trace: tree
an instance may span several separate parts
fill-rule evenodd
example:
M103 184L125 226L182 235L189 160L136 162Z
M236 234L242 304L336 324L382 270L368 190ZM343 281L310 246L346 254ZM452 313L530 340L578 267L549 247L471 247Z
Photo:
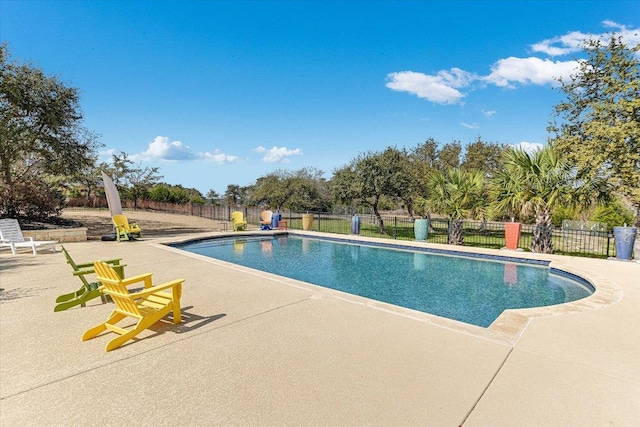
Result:
M242 187L236 184L229 184L226 190L224 195L224 199L225 203L229 206L238 206L244 204L246 204L249 198L249 187Z
M110 174L116 186L122 191L121 195L134 201L134 208L137 208L137 200L147 197L149 190L158 183L162 176L158 174L159 167L142 167L140 163L136 165L129 157L126 152L121 151L112 155L112 166L102 165L105 171Z
M633 212L632 212L626 207L618 199L614 199L612 202L605 205L598 206L588 220L592 221L604 223L607 225L608 230L612 231L613 227L626 224L631 224L634 218Z
M311 167L293 171L279 170L257 179L250 193L251 203L258 205L265 205L277 210L286 208L301 211L326 211L329 207L327 184L322 171Z
M149 191L147 195L150 200L161 202L165 202L178 204L195 203L204 203L204 199L201 192L199 190L192 188L185 188L181 185L174 185L163 183L154 185Z
M79 186L85 193L86 201L88 204L91 200L92 196L97 194L103 180L100 168L97 163L98 160L97 155L93 155L90 163L85 166L74 174L67 177L67 182Z
M407 156L407 169L410 179L409 189L406 193L403 199L409 215L413 217L416 207L420 216L426 215L422 203L417 203L428 197L428 187L427 182L429 174L438 166L438 143L432 138L428 138L424 143L420 144L410 151Z
M265 176L258 178L253 186L250 195L251 204L268 206L277 210L282 208L283 204L287 201L290 196L290 190L284 182L286 179L286 171L276 171Z
M462 150L460 142L454 141L444 145L438 152L438 168L444 171L448 170L452 168L458 168L460 165L460 157Z
M469 171L458 168L453 168L446 171L434 170L429 177L430 194L426 202L427 207L434 212L448 215L450 220L448 235L448 243L455 245L464 245L463 228L463 219L473 216L483 215L484 197L484 179L483 174L477 171Z
M483 172L487 176L492 176L499 167L501 154L505 147L504 145L496 143L488 143L481 140L479 135L476 140L476 141L466 146L465 152L461 167L466 170L475 170Z
M381 235L386 234L382 217L379 211L379 205L383 196L399 199L410 188L410 177L404 162L405 154L396 148L389 147L380 153L368 152L357 157L348 165L335 171L331 183L331 191L334 199L340 203L350 204L354 202L362 203L370 206L378 220Z
M221 197L219 193L218 193L213 189L211 189L207 192L206 197L207 199L211 200L212 203L218 204L219 202L220 197Z
M433 169L437 167L438 161L438 146L439 144L434 138L430 137L424 143L420 144L411 151L410 155L417 161L423 163L426 168Z
M77 89L68 87L55 77L49 77L40 69L28 64L20 64L12 61L6 44L1 44L0 52L0 214L18 216L34 210L49 195L55 199L59 190L48 181L48 176L74 174L91 164L93 154L98 145L94 134L81 126L82 120ZM22 196L16 198L20 193L34 195L32 200ZM40 210L40 215L56 214L52 211Z
M597 201L606 200L608 193L606 183L603 179L584 180L577 173L577 169L559 155L552 145L548 145L530 154L519 148L509 148L503 154L503 162L501 170L491 182L491 191L493 206L500 211L505 211L511 214L535 215L535 225L531 248L532 252L553 253L552 235L553 231L552 216L554 209L559 206L588 206Z
M172 196L171 191L171 187L167 184L161 183L156 185L150 190L148 195L150 200L158 202L171 203L175 202Z
M312 167L301 169L293 173L285 182L292 190L292 194L285 207L293 210L308 211L318 211L323 212L327 211L330 207L328 184L324 178L321 170Z
M149 167L141 168L138 164L138 167L132 168L127 177L127 180L130 186L129 189L129 194L134 203L134 207L136 209L138 200L146 198L149 190L158 183L158 182L163 176L158 174L159 167Z
M500 216L507 215L513 223L524 211L524 206L526 202L526 198L529 194L525 188L526 184L525 180L524 171L521 171L518 165L525 162L515 158L524 154L517 153L516 149L511 148L503 153L502 158L501 166L489 182L489 192L491 200L490 209L493 213ZM520 173L514 173L515 170Z
M568 99L555 106L556 120L561 119L561 124L554 123L549 126L549 131L555 134L553 141L558 150L569 160L578 166L580 174L592 179L599 176L607 178L616 189L630 200L635 209L636 224L640 225L640 55L640 45L629 47L623 43L622 38L613 34L607 44L597 39L588 40L584 47L588 59L578 62L577 72L571 76L569 81L560 80L562 90Z

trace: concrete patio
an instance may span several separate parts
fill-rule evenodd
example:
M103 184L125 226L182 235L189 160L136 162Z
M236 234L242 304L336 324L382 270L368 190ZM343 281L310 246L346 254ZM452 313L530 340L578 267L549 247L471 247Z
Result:
M53 313L56 296L76 289L80 285L61 253L0 253L0 426L116 425L292 425L499 426L637 426L640 419L640 263L535 255L592 281L600 292L572 306L511 314L487 330L375 302L172 249L160 243L220 233L204 233L119 243L96 241L63 244L77 262L123 257L127 276L153 271L155 284L179 277L185 278L182 302L183 324L160 323L117 350L105 354L106 335L82 343L82 332L106 319L113 305L94 300L84 307Z

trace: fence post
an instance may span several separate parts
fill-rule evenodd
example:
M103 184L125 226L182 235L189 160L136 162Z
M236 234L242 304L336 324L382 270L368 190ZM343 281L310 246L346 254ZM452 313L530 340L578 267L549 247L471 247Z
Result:
M397 217L395 215L394 218L394 239L396 239L397 241L398 235L398 231L397 227L398 227L397 221Z

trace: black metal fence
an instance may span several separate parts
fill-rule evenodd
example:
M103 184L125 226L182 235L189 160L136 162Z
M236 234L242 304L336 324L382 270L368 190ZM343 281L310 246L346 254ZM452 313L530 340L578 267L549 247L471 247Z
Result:
M604 258L615 256L615 246L613 235L607 231L585 230L558 227L552 230L553 253L577 256ZM243 212L249 224L259 225L262 209L257 207L235 207L206 204L175 204L142 200L137 203L137 209L160 211L169 213L190 215L219 220L230 220L232 211L239 210ZM382 216L382 229L379 221L374 214L358 214L359 222L359 234L363 236L404 240L414 240L414 218L402 216ZM506 246L503 222L485 222L464 220L463 225L463 245L498 249ZM321 232L343 234L352 234L352 214L309 213L313 218L310 230ZM431 218L429 225L427 242L431 243L448 244L449 220L444 218ZM279 213L290 229L303 229L303 212L294 212L286 210ZM520 237L519 248L526 251L530 250L535 225L523 224ZM133 208L133 203L123 200L123 208ZM106 200L104 202L92 207L107 207Z
M552 228L552 240L554 253L578 256L604 258L615 256L615 247L613 235L607 232L556 228ZM392 216L383 216L382 233L379 220L373 215L358 215L360 224L359 234L363 236L404 240L415 240L414 233L414 220L408 217ZM463 245L499 249L506 246L504 222L485 222L464 220L463 225ZM342 234L353 234L352 215L340 215L320 213L313 213L312 231ZM429 222L428 235L426 241L430 243L448 244L448 235L450 220L443 218L432 218ZM523 224L519 244L519 248L526 251L530 250L535 225ZM287 220L289 228L298 229L303 229L302 213L285 212L281 215L283 220Z

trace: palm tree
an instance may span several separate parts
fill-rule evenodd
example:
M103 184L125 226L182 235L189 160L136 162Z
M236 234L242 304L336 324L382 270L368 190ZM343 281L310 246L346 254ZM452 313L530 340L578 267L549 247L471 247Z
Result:
M530 154L519 148L508 148L502 155L502 169L497 172L491 182L490 191L492 198L492 205L496 210L507 213L513 218L517 214L527 215L531 213L535 213L535 224L531 248L532 252L553 253L552 231L553 233L552 217L553 209L558 206L587 206L598 200L603 200L607 197L606 183L603 179L585 180L576 175L576 168L560 157L552 145L548 145Z
M499 168L489 182L489 193L491 201L490 208L491 212L500 215L507 215L513 223L519 215L523 212L523 207L525 203L523 199L525 193L524 188L525 180L518 175L513 173L513 166L514 162L513 158L515 150L508 149L502 156L502 168Z
M482 173L475 171L466 171L455 167L445 172L436 170L431 173L428 180L429 191L430 195L427 201L430 209L434 212L448 215L450 220L448 239L448 244L460 245L464 244L462 220L471 216L484 215L483 207L484 181Z

